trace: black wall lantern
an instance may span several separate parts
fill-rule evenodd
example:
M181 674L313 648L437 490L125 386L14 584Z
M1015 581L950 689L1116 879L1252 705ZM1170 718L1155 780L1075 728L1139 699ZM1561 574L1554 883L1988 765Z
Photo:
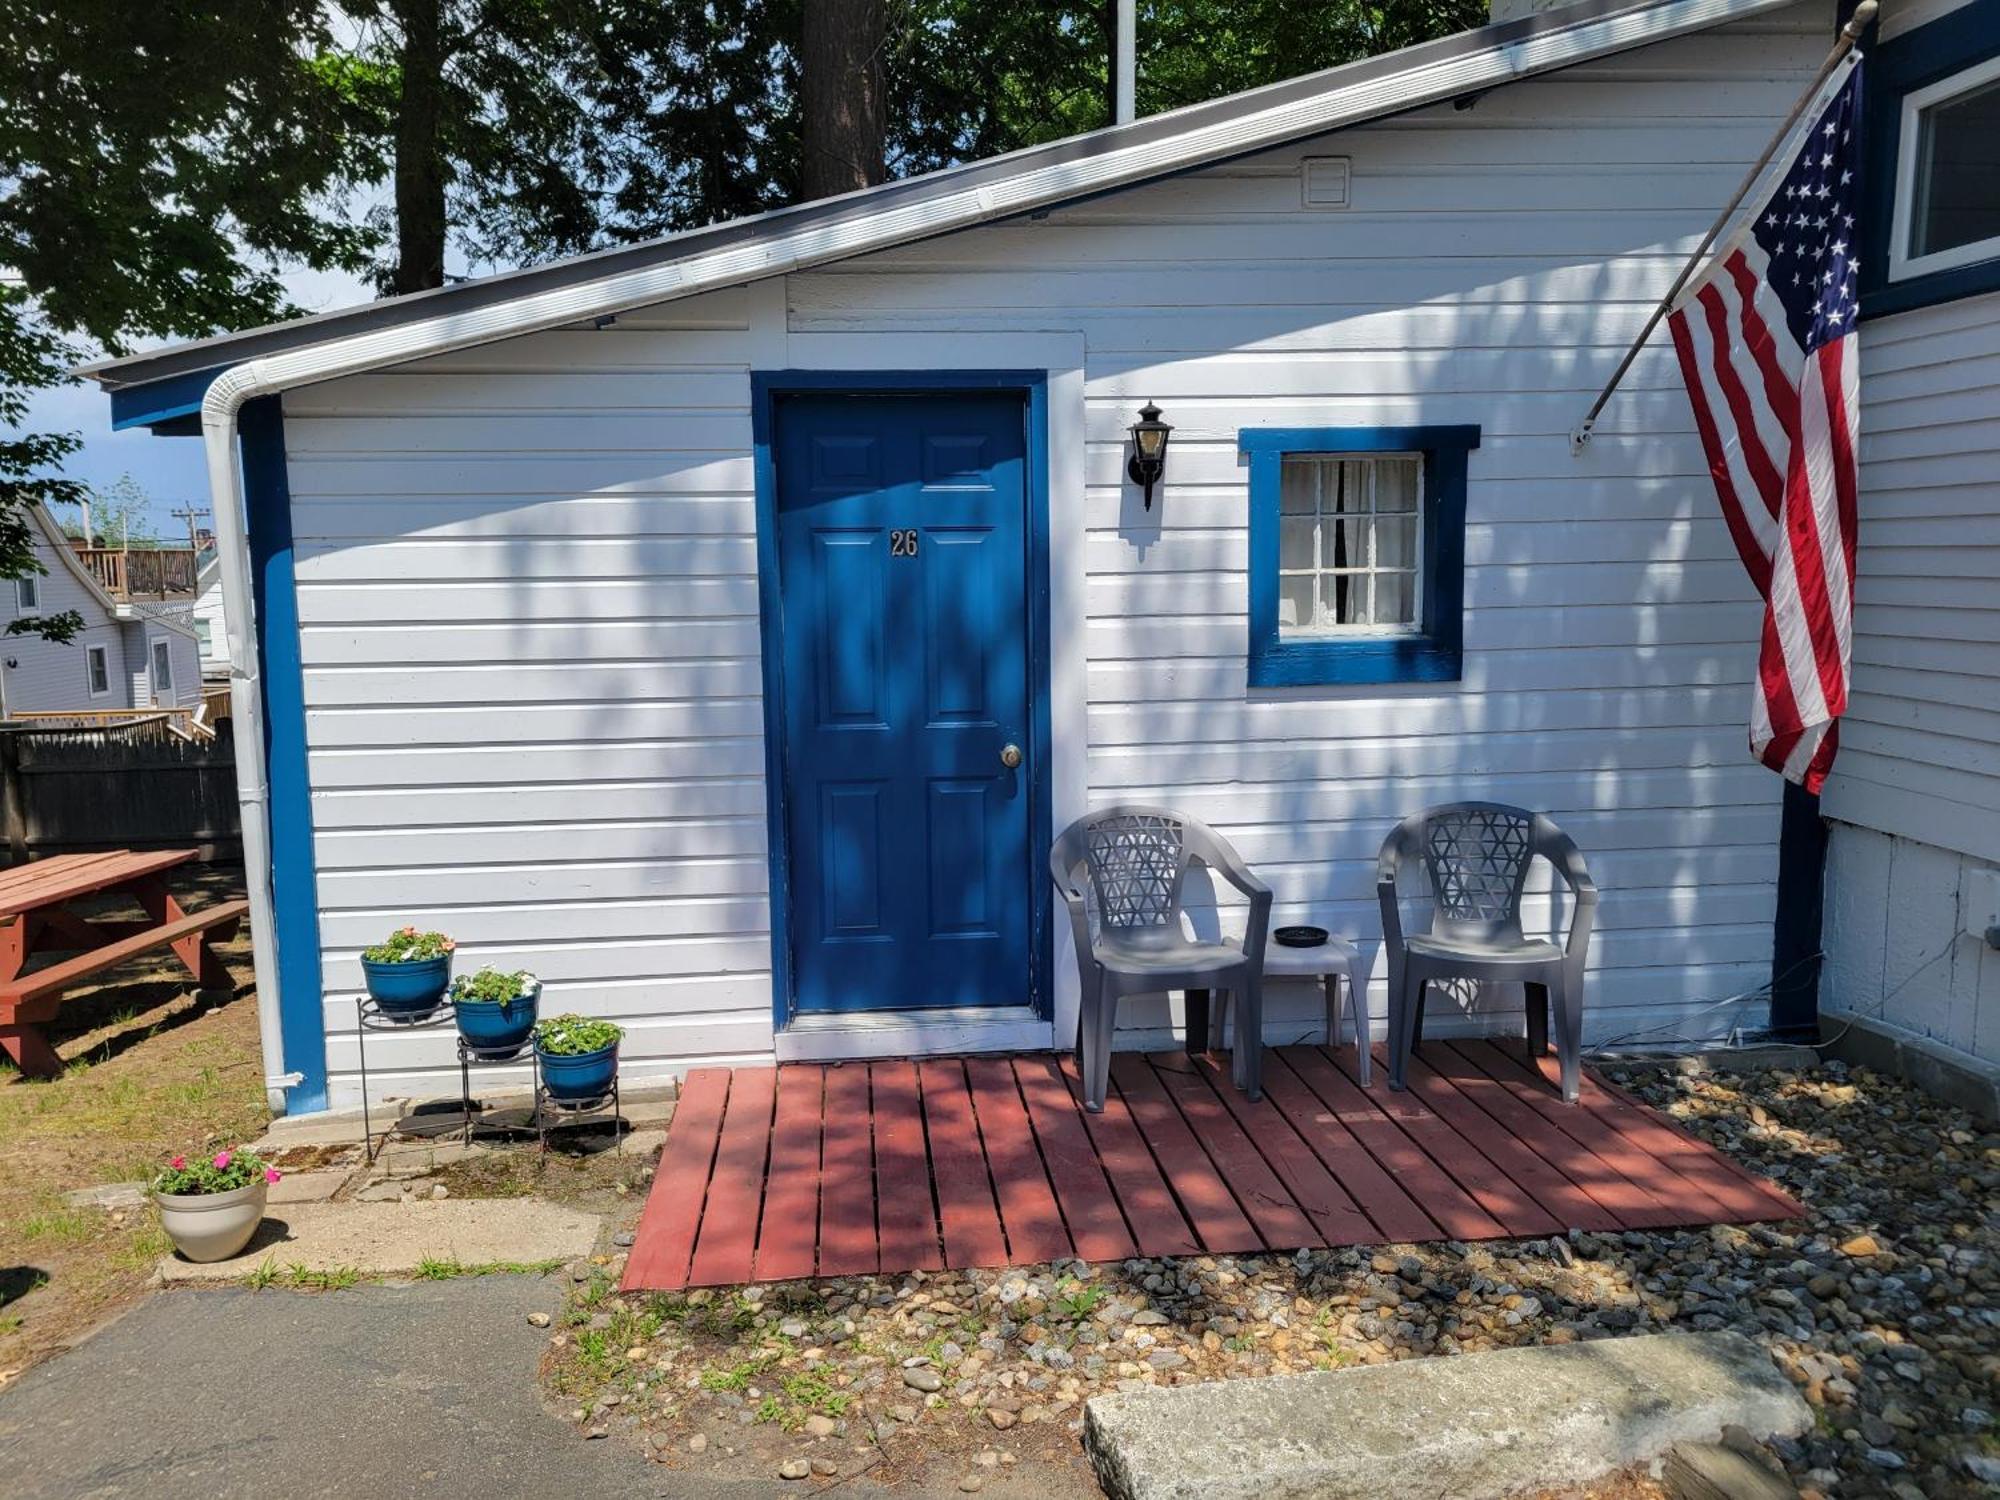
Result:
M1134 450L1126 468L1130 479L1143 487L1145 508L1150 510L1154 487L1163 478L1165 455L1172 426L1160 420L1161 410L1150 401L1140 411L1140 419L1129 428Z

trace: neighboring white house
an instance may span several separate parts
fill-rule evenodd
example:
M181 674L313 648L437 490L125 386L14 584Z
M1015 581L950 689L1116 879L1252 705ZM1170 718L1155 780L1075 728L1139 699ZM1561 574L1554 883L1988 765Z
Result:
M1822 798L1831 827L1825 932L1826 1003L2000 1065L2000 955L1986 934L2000 924L2000 2L1927 0L1887 10L1870 64L1879 217L1871 281L1864 282L1862 484L1852 697L1839 759Z
M208 552L198 570L190 623L198 642L200 670L203 679L212 682L225 680L229 674L219 562L214 552Z
M109 594L77 559L59 525L43 508L32 509L36 556L46 573L0 583L0 602L10 620L75 611L83 617L84 627L70 642L58 643L31 634L0 638L0 718L30 713L81 712L187 706L201 702L201 675L194 634L181 607L120 601Z
M1580 457L1567 435L1833 41L1835 9L1820 0L1596 0L1108 131L762 218L98 367L120 423L174 431L230 421L239 392L270 784L272 948L260 954L270 1076L300 1109L356 1098L358 951L406 921L451 931L462 965L526 966L546 981L544 1006L618 1018L637 1075L714 1062L1069 1045L1077 1011L1075 964L1048 901L1049 836L1093 804L1169 803L1218 827L1276 888L1279 919L1318 919L1361 943L1383 1008L1374 854L1395 819L1428 803L1483 796L1547 810L1581 842L1604 893L1590 955L1589 1040L1702 1038L1764 1023L1779 870L1780 782L1748 758L1745 728L1761 607L1730 545L1666 337L1646 348ZM372 1043L369 1075L390 1093L457 1085L443 1032ZM1151 400L1175 428L1152 503L1127 476L1128 428ZM1304 986L1270 996L1269 1038L1309 1036L1319 1003ZM1166 1001L1123 1009L1126 1045L1167 1040Z

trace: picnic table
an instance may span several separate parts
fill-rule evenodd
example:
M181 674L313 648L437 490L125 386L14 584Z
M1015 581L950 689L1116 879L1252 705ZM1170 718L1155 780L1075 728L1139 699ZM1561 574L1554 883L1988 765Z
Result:
M189 914L168 888L166 872L197 857L196 849L139 852L124 850L57 856L0 871L0 1047L27 1076L54 1076L62 1063L42 1033L76 983L154 948L169 947L195 978L197 990L230 990L234 983L213 946L228 939L249 907L246 900L225 901ZM134 898L147 915L142 919L91 920L71 908L72 902L119 893ZM28 960L38 954L67 951L73 956L24 974Z

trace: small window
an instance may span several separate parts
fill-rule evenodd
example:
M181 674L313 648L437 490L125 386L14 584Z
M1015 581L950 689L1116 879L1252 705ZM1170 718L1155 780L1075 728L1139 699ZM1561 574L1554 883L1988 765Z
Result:
M87 685L90 696L98 697L110 693L110 683L107 648L102 645L89 645L86 652Z
M1906 94L1902 102L1889 272L1892 282L2000 257L2000 56Z
M1238 443L1250 464L1250 683L1254 686L1457 679L1460 670L1463 533L1467 453L1479 444L1476 426L1400 428L1244 430Z
M40 610L39 578L33 574L16 579L17 611L24 616L34 614Z
M203 618L198 618L192 621L199 648L204 655L210 653L213 645L212 624L210 620Z
M151 644L151 682L154 701L156 705L170 702L173 694L173 679L170 642L164 637L155 637Z
M1416 454L1346 458L1317 454L1287 454L1281 464L1279 539L1279 627L1281 638L1416 633L1421 617L1422 459Z

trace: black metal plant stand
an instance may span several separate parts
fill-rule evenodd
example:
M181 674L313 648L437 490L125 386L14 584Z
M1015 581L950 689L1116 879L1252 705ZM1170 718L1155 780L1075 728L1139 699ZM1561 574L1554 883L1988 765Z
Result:
M614 1072L609 1091L590 1100L572 1101L559 1099L548 1092L537 1067L535 1092L534 1125L537 1131L541 1152L546 1155L548 1148L548 1135L552 1115L563 1117L562 1123L601 1113L608 1105L615 1151L622 1156L623 1125L619 1075Z
M456 1020L454 1008L447 998L430 1010L408 1016L382 1010L370 996L356 1000L358 1046L364 1121L364 1145L367 1161L371 1166L396 1130L393 1123L377 1137L373 1130L368 1084L367 1043L371 1033L425 1031ZM503 1051L471 1047L461 1035L455 1040L461 1076L461 1140L470 1143L474 1115L470 1085L471 1070L476 1067L516 1063L525 1051L533 1071L534 1127L546 1152L543 1100L545 1094L538 1062L531 1044ZM616 1105L615 1081L611 1097Z

